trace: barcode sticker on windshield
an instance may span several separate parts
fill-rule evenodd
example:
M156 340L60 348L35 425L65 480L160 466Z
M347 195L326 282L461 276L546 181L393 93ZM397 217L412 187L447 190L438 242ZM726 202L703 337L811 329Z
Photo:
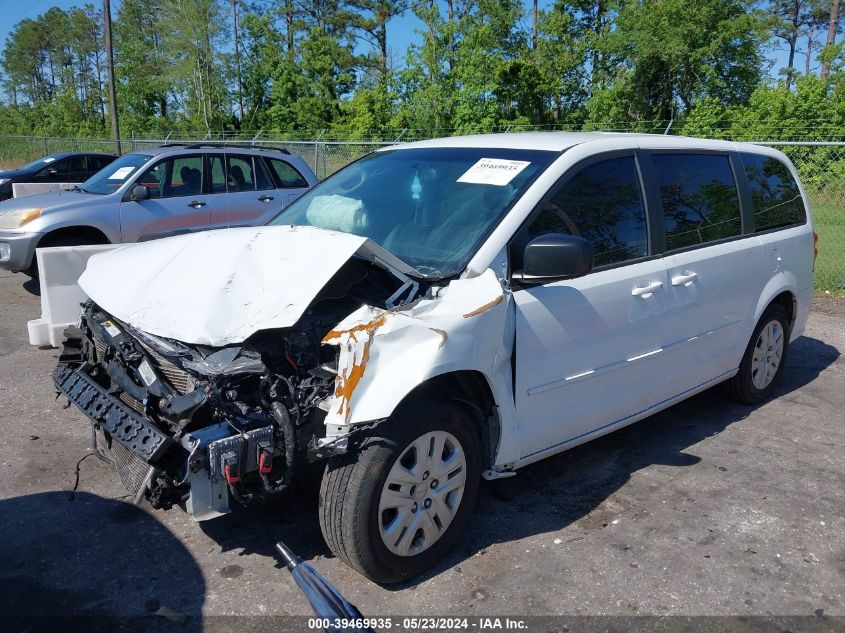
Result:
M130 166L128 167L122 167L118 169L108 177L108 180L122 180L126 178L130 174L134 168Z
M484 184L502 186L506 185L531 163L527 161L523 161L487 158L481 158L461 176L456 180L461 183Z

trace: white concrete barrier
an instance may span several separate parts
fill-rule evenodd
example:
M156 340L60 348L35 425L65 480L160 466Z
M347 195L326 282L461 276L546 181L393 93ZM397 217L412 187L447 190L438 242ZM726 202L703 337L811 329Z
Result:
M44 183L12 183L12 192L13 198L17 198L29 195L53 191L64 191L71 190L75 187L79 186L79 183L67 183L48 182Z
M40 248L35 251L39 273L41 308L42 314L40 319L31 320L27 323L30 344L36 346L48 346L57 347L61 344L65 328L78 322L80 311L80 304L88 298L77 283L91 255L124 246L122 243L109 245L94 245Z

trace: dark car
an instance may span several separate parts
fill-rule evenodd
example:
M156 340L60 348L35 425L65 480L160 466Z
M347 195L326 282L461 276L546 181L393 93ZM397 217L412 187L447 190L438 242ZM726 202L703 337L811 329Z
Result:
M12 197L14 183L79 183L83 182L117 158L110 154L73 152L51 154L16 169L0 170L0 200L6 200Z

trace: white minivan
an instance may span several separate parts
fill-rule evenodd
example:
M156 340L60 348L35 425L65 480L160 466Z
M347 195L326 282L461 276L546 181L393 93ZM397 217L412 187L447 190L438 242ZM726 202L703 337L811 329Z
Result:
M480 480L514 475L519 468L649 416L715 384L740 402L758 403L771 394L791 342L802 333L811 302L816 244L807 201L791 162L780 152L757 145L667 136L557 132L466 136L392 146L363 157L309 191L265 226L196 233L121 248L93 256L79 283L88 296L78 328L70 329L53 381L90 419L99 456L114 463L125 486L160 509L180 505L198 521L228 513L230 499L246 505L281 495L291 484L317 475L307 462L321 462L320 527L335 555L376 582L393 583L416 575L438 562L467 524Z

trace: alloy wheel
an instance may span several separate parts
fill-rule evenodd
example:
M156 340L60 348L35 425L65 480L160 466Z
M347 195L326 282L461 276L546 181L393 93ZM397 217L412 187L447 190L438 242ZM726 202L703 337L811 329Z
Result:
M751 365L751 375L753 386L759 390L765 389L770 385L776 374L780 365L784 349L784 330L779 320L773 320L768 322L760 332L754 347Z

